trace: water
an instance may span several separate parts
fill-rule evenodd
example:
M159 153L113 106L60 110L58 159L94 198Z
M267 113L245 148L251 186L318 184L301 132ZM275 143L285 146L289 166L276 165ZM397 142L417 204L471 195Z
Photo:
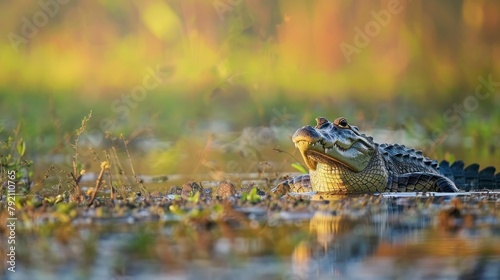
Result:
M277 200L267 199L254 205L233 201L226 212L217 212L211 202L205 205L212 213L206 215L192 214L174 215L168 210L173 203L168 199L137 208L123 206L78 209L78 217L68 223L41 222L37 227L32 226L48 215L55 215L49 211L40 214L30 223L24 222L17 236L17 272L4 275L5 279L500 279L500 193L484 192L464 195L423 197L414 194L346 196L335 197L328 201L311 201L294 198ZM197 204L187 205L185 209L195 209Z

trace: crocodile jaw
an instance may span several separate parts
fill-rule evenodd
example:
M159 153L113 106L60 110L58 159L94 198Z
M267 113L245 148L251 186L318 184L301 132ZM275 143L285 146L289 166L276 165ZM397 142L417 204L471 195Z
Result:
M321 140L315 142L311 142L300 140L294 143L299 150L307 166L311 170L316 170L318 162L330 165L340 164L355 172L360 172L366 167L372 156L370 150L363 141L357 141L349 146L339 141L333 143L332 147L325 147Z
M309 170L316 170L317 165L317 161L311 160L313 159L308 156L308 152L310 151L310 147L314 147L313 143L305 141L299 141L295 143L295 145L299 150ZM317 144L315 143L314 143L315 146Z

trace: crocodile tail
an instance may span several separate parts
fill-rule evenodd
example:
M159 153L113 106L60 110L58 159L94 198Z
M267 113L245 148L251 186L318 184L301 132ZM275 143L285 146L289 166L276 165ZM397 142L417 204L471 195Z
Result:
M464 164L463 161L456 161L450 165L448 161L444 160L439 165L439 172L446 177L452 180L459 189L467 191L483 189L487 189L491 190L496 189L500 189L500 172L495 175L496 167L490 166L485 168L480 171L478 164L472 164L464 168Z

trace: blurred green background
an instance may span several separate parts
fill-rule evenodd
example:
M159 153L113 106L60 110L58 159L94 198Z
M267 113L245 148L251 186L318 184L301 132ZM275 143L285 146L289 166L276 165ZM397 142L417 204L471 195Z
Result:
M214 170L247 171L233 166L245 162L287 158L271 150L278 145L284 150L295 153L289 137L300 126L314 123L314 118L319 115L332 119L342 115L380 141L398 141L424 149L428 156L443 159L463 158L469 163L500 166L498 145L500 141L500 2L493 0L402 1L258 0L179 0L113 1L42 0L38 1L0 1L0 34L4 35L0 43L0 135L2 142L18 127L32 157L68 153L71 136L85 115L92 109L85 145L106 148L105 131L117 135L122 133L129 139L141 139L134 147L148 146L135 159L141 163L139 169L155 173L174 172ZM236 163L225 163L210 152L218 149L223 154L234 153Z

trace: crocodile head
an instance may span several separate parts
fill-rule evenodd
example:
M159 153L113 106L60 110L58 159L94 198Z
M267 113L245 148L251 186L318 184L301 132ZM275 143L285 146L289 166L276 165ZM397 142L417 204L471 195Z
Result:
M365 169L369 163L375 151L376 147L371 138L363 134L360 134L357 127L349 125L346 119L342 117L336 119L333 123L322 117L316 118L317 125L315 127L309 126L305 126L297 130L293 135L292 140L300 152L307 166L310 170L315 171L319 164L325 164L331 166L336 166L340 165L354 172L359 172Z

